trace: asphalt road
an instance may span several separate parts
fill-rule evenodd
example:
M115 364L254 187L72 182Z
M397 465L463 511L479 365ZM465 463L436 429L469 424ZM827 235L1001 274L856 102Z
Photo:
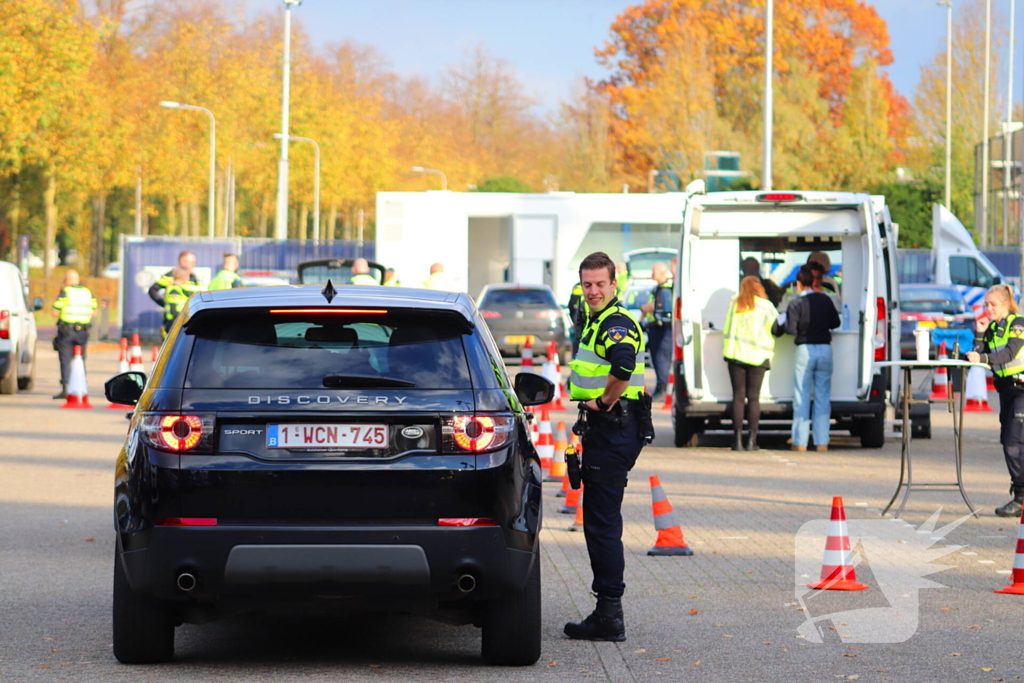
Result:
M785 435L766 435L761 452L732 452L725 437L707 437L697 450L672 449L668 413L658 413L659 440L643 453L626 492L627 643L576 643L561 636L562 623L590 612L590 576L582 534L567 532L570 518L559 514L553 488L545 494L543 655L538 665L520 669L488 668L479 659L479 631L412 617L388 616L356 621L254 617L178 628L175 661L166 665L128 667L115 662L111 652L110 613L113 534L111 515L112 464L127 427L123 411L106 410L100 386L115 370L115 351L93 348L89 366L94 411L64 411L49 396L56 391L56 355L40 344L40 378L34 391L0 399L0 681L549 681L882 681L1010 681L1024 676L1021 649L1024 596L997 595L1012 565L1017 522L993 517L992 508L1006 501L1007 480L994 413L969 415L965 481L982 517L968 520L942 538L887 521L908 548L926 537L944 556L932 560L932 587L892 575L891 568L914 565L899 554L895 565L871 544L888 533L887 527L871 527L894 490L899 470L899 443L893 439L881 450L861 450L853 438L837 436L829 453L795 453L785 450ZM816 577L824 546L823 528L834 495L843 495L856 549L862 558L857 577L872 587L864 592L808 592L800 587ZM647 476L659 474L695 555L689 558L646 557L655 537ZM915 464L920 477L947 480L953 472L949 415L934 411L934 439L915 443ZM942 505L940 527L967 512L955 492L914 492L903 519L918 527ZM910 626L902 642L876 642L896 625ZM823 618L814 638L808 636L806 618Z

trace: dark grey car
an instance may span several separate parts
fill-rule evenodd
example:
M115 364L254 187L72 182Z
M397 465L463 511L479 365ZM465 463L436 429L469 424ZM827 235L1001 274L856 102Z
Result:
M554 340L563 363L568 363L572 355L572 349L570 333L571 324L565 311L558 303L550 287L542 285L495 284L484 287L479 298L479 308L503 357L520 358L527 341L531 341L535 359L544 357L547 344Z

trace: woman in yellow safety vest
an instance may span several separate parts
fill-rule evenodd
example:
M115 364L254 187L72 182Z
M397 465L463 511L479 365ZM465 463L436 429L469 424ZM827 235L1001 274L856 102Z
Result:
M775 339L772 333L772 325L778 317L778 311L768 299L759 277L747 276L741 280L739 293L730 303L725 324L723 354L728 367L733 392L732 411L732 420L735 437L732 449L738 451L744 449L742 435L745 400L747 404L747 417L750 432L745 450L758 450L757 439L760 415L759 395L764 377L774 352Z

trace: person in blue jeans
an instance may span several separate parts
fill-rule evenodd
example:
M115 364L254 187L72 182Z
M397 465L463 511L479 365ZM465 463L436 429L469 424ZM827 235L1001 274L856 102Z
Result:
M792 450L806 452L810 436L817 451L828 451L831 405L830 398L833 361L831 345L831 330L839 327L841 323L839 315L829 297L813 290L814 272L808 265L800 267L797 277L797 296L780 316L772 331L778 336L784 333L794 335L796 347L793 409Z

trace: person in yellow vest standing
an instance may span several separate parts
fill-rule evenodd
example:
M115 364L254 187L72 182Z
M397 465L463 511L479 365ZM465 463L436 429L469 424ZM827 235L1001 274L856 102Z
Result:
M243 283L241 278L237 273L239 266L239 260L237 255L230 253L223 255L222 269L217 274L210 282L208 289L210 291L223 290L242 287Z
M990 364L995 376L994 383L999 395L1000 413L1000 441L1011 480L1012 500L995 510L995 514L1002 517L1020 517L1024 504L1024 396L1024 317L1019 316L1011 288L1004 283L989 288L984 299L985 312L990 322L977 322L974 349L966 355L969 361Z
M592 591L598 596L596 610L580 622L569 622L564 627L565 634L572 639L621 642L626 639L622 606L625 566L622 539L623 525L621 508L629 471L633 468L643 446L654 438L650 419L650 398L644 387L643 336L638 324L620 304L616 295L615 263L604 252L594 252L582 261L579 272L587 309L578 349L570 365L571 400L580 402L580 419L574 427L576 433L582 433L583 452L582 477L584 488L584 533L593 573Z
M423 283L423 287L427 289L446 291L455 291L454 283L451 280L445 273L443 264L438 262L431 265L429 278Z
M175 320L181 312L190 296L197 292L202 291L201 287L193 283L190 279L190 273L181 268L174 268L171 274L171 282L166 288L164 294L164 309L163 334L165 338Z
M385 271L383 286L389 286L400 287L402 286L401 281L397 278L395 268L387 268Z
M87 346L92 317L98 303L88 288L81 286L79 274L74 270L68 270L65 275L63 287L53 305L54 312L58 319L57 332L53 345L59 356L61 375L61 391L52 398L64 400L67 396L67 387L70 377L70 367L74 354L74 346L80 346L82 350L82 359L86 358Z
M370 274L369 262L364 258L356 258L353 262L351 270L352 274L348 283L353 285L374 286L381 284Z
M733 393L732 408L732 420L734 435L733 451L744 450L742 435L745 401L749 433L746 450L759 450L757 442L760 414L759 395L764 377L774 353L775 341L772 328L778 317L778 311L768 298L759 276L750 274L741 280L739 294L730 302L725 325L723 355L727 364Z

